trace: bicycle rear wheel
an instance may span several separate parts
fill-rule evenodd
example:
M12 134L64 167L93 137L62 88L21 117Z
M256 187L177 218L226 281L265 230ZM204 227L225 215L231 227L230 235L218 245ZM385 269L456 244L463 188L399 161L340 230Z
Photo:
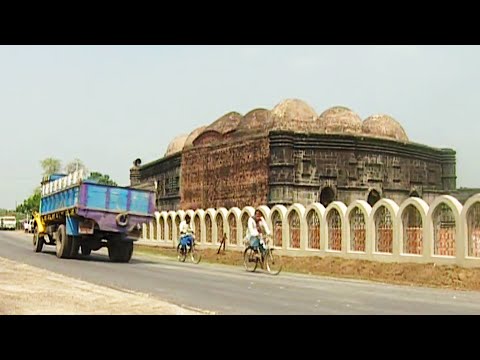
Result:
M201 260L201 255L195 248L195 246L193 246L190 253L191 259L193 263L198 264Z
M280 256L276 254L274 254L272 249L269 249L267 253L265 258L267 271L271 274L274 275L278 275L281 271L283 267L282 260Z
M257 268L259 259L258 258L255 253L254 249L250 247L247 247L244 252L244 265L246 270L250 272L254 272Z

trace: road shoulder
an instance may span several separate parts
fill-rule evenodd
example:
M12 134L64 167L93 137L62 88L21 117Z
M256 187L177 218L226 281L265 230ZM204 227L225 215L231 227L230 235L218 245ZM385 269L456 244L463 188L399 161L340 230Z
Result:
M126 314L149 315L195 315L202 312L184 308L162 301L146 294L96 285L35 267L6 259L0 257L0 315L80 315L84 314L99 315L122 315Z

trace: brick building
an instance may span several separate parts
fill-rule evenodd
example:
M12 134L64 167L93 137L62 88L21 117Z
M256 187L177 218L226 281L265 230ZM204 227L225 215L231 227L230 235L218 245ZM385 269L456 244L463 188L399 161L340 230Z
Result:
M343 107L332 107L319 115L310 106L301 100L291 99L280 103L271 110L255 109L244 115L234 112L228 113L212 123L194 130L190 134L177 137L170 143L164 157L144 165L137 159L130 171L131 186L152 189L157 192L157 206L162 210L251 206L300 203L306 205L318 201L327 206L331 201L338 200L347 204L357 199L363 199L373 205L379 199L385 197L400 203L410 196L419 196L429 203L436 196L443 194L454 194L461 199L461 191L456 189L456 152L451 149L439 149L411 142L401 125L388 115L374 115L363 120L350 109Z

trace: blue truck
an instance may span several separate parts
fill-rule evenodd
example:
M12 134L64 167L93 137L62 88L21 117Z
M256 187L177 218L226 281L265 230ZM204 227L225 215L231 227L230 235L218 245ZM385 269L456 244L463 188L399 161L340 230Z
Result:
M56 255L60 258L74 258L78 257L80 250L82 255L88 256L92 252L107 246L110 260L114 262L129 262L133 253L133 244L141 235L142 224L154 220L155 204L154 192L126 187L113 186L100 184L95 181L87 180L81 170L68 174L55 174L43 179L41 186L41 197L39 211L34 214L33 247L35 252L41 252L44 245L56 245Z

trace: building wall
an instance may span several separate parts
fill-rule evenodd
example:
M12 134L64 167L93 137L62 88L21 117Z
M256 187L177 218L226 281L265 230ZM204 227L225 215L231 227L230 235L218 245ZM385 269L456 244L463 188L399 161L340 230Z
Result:
M458 199L459 202L463 204L471 197L476 194L480 193L480 189L478 188L460 188L453 191L449 191L448 194L453 196Z
M298 203L306 205L313 202L320 202L321 191L329 186L335 194L335 199L348 204L355 200L367 200L370 190L376 190L383 197L387 197L399 203L408 198L411 192L415 191L420 194L425 190L455 190L455 152L451 150L440 150L416 144L406 144L387 140L345 136L310 135L279 132L271 132L270 137L270 172L269 185L270 189L268 205L282 204L287 205Z
M181 209L196 208L243 207L247 205L258 205L267 203L268 187L269 142L267 137L256 137L251 138L232 138L227 142L216 144L197 144L192 148L184 149L182 159L181 202Z
M180 207L180 193L181 171L181 152L172 155L131 170L131 186L151 190L156 192L156 206L161 211L178 210ZM155 182L157 185L155 188Z
M348 205L356 200L368 200L369 193L374 189L383 198L389 198L399 204L415 192L429 204L440 194L452 194L464 199L456 193L455 152L449 149L436 149L417 144L351 136L310 134L279 131L255 135L230 133L223 137L218 133L211 131L203 134L181 152L131 169L131 186L153 190L157 181L157 208L165 211L194 208L244 207L265 204L272 206L277 204L288 205L295 203L306 205L315 202L322 202L322 189L331 188L334 196L331 200L341 201Z

